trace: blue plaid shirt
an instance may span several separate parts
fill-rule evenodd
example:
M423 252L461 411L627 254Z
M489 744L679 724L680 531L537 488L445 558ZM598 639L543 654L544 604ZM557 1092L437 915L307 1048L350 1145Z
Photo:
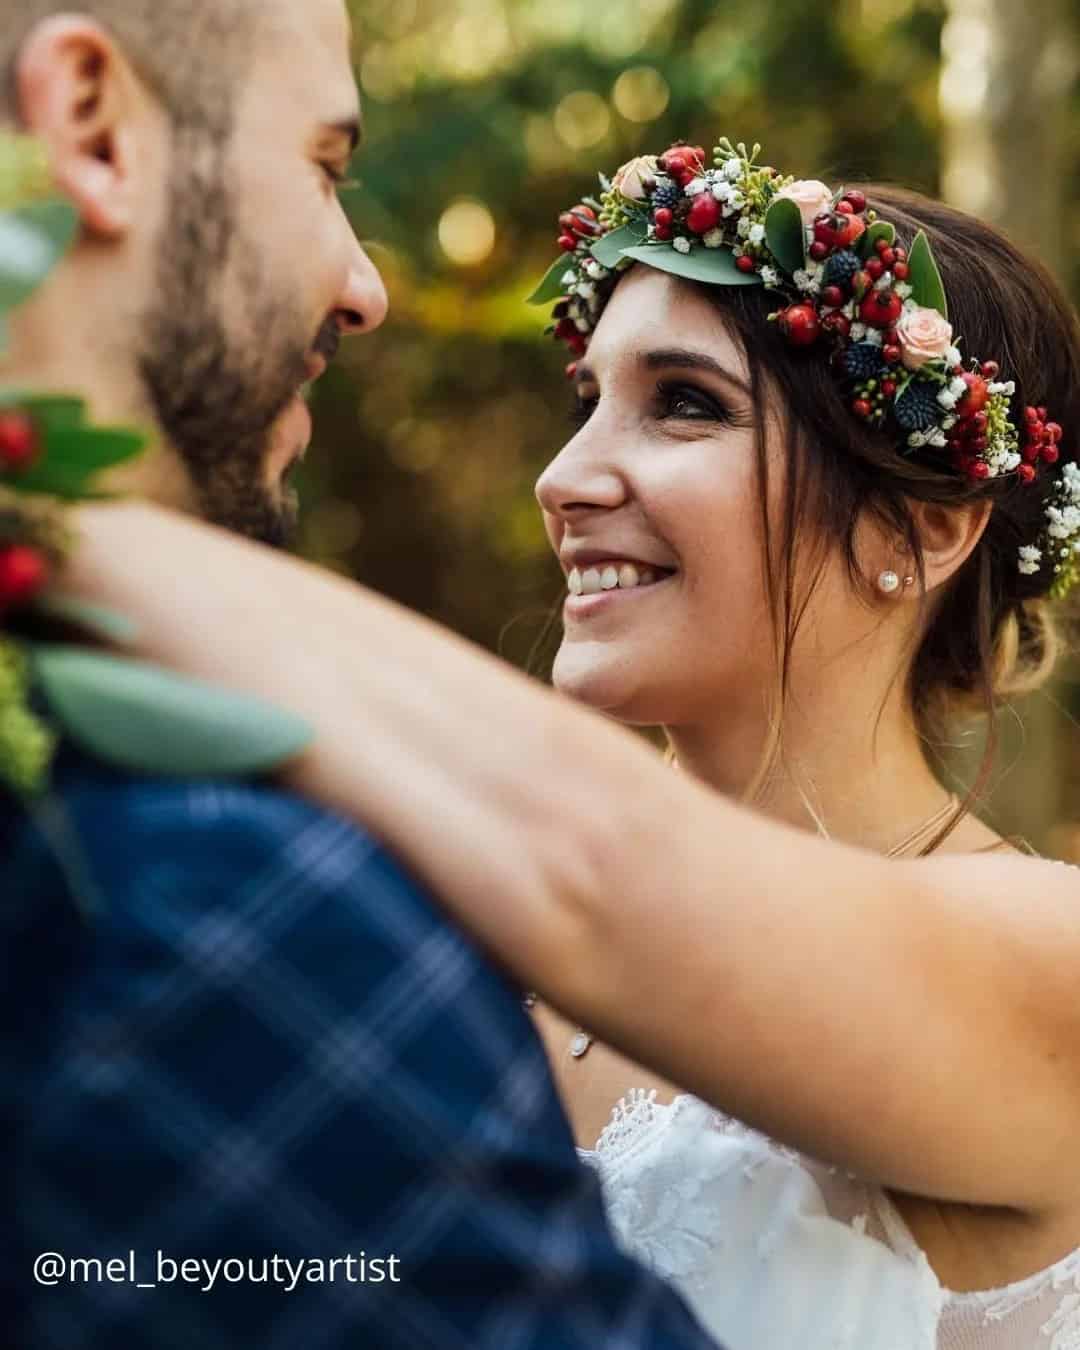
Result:
M253 784L171 783L127 777L68 753L58 773L58 812L38 822L0 803L3 1168L9 1196L1 1269L6 1343L21 1350L421 1350L541 1350L711 1346L676 1294L618 1252L608 1233L595 1178L580 1166L539 1045L515 991L436 910L387 853L362 831L301 801ZM94 907L81 909L68 882L74 874ZM49 1266L33 1264L47 1252L64 1260Z

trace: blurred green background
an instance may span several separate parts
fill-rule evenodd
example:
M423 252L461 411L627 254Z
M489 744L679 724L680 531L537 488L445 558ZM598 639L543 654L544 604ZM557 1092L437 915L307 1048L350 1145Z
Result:
M801 177L887 179L937 194L995 220L1044 259L1080 295L1080 91L1075 0L756 0L601 0L355 0L356 62L368 129L349 211L388 281L393 317L377 335L347 346L315 394L316 442L304 470L302 547L310 558L357 577L544 676L558 640L551 616L564 591L531 495L537 474L569 435L563 348L540 338L547 316L523 300L555 255L556 217L624 160L682 138L711 147L719 134L763 143L765 160ZM1075 672L1067 666L1055 685L1007 714L990 819L1058 856L1080 857L1080 706ZM977 745L950 761L964 773Z

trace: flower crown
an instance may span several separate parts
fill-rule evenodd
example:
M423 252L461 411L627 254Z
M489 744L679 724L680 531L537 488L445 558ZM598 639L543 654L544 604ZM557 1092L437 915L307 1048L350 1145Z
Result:
M1062 430L1043 407L1026 407L1020 427L1009 415L1016 384L1001 379L997 362L964 360L949 320L945 290L926 235L920 230L908 251L898 245L895 226L878 218L859 189L833 191L817 180L798 181L756 161L761 149L721 138L709 168L704 148L679 143L660 156L641 156L624 165L610 181L601 174L601 198L587 199L559 217L561 255L529 300L539 305L556 301L552 333L567 344L575 358L583 355L618 276L636 261L691 281L728 286L764 286L784 302L770 317L790 344L805 348L828 345L854 415L875 428L894 433L903 454L932 454L935 467L955 471L974 483L1011 474L1024 486L1035 482L1040 466L1057 464ZM1019 549L1018 570L1028 576L1053 566L1052 596L1061 597L1080 579L1080 467L1066 462L1053 488L1040 539ZM566 368L570 379L576 374L576 360Z

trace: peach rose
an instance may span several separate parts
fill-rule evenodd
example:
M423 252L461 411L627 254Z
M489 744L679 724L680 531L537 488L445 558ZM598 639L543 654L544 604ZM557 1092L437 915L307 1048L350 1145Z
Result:
M918 306L903 313L896 325L896 329L901 349L903 365L910 370L917 370L929 362L944 357L953 343L953 327L936 309Z
M646 184L656 177L658 169L658 157L649 155L637 157L622 166L614 176L613 186L627 201L638 202L643 201L646 196Z
M798 180L777 191L773 200L786 198L794 201L800 210L804 226L812 225L817 215L831 209L834 195L827 185L818 180Z

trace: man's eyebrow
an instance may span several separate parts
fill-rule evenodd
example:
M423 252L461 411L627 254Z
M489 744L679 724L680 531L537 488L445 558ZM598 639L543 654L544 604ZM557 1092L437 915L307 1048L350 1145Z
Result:
M698 370L712 374L734 386L748 397L752 396L751 389L744 379L703 352L680 348L654 349L641 355L641 363L650 371L674 367Z

